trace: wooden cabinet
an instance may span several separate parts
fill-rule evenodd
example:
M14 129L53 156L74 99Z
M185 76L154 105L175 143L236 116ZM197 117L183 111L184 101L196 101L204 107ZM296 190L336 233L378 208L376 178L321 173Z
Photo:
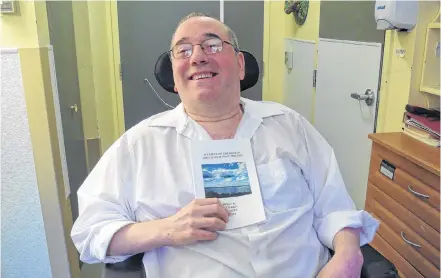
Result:
M384 133L372 134L368 137L373 141L365 207L367 211L380 221L380 225L376 235L371 245L396 265L401 277L440 277L440 155L440 149L428 146L400 132L396 133Z

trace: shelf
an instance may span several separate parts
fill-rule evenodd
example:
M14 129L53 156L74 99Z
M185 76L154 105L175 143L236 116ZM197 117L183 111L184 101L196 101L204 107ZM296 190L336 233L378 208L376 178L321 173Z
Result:
M440 87L430 86L421 86L420 91L425 92L431 94L440 96Z
M428 28L431 29L440 29L440 23L438 22L434 22L429 24L428 23Z
M425 47L424 51L423 66L421 74L421 78L420 91L431 94L435 95L440 96L440 41L440 30L439 13L432 22L427 25Z

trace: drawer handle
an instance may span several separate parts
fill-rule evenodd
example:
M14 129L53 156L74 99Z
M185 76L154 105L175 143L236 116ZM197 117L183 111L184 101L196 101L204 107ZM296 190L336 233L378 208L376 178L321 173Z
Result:
M418 197L423 198L429 199L430 197L430 196L417 192L412 189L410 185L408 185L408 190L412 193Z
M405 238L404 233L405 232L401 231L401 236L404 241L409 244L415 247L421 248L421 245L414 243L410 241Z

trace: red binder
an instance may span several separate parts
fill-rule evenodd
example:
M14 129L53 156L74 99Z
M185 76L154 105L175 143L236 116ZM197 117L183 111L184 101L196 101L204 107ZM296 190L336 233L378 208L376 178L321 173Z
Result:
M440 136L440 121L441 120L428 117L426 117L423 115L419 115L408 112L405 112L405 116L404 123L408 125L416 127L427 132L435 137L439 138Z

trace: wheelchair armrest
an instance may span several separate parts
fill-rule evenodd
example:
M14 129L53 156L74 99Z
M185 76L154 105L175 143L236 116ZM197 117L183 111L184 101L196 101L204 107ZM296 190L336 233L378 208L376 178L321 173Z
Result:
M361 278L392 278L399 277L397 270L392 263L368 244L361 247L362 255L363 253L364 262L362 268ZM143 254L137 254L122 262L111 264L106 264L105 266L104 273L102 278L115 278L120 277L141 278L145 277L145 273L142 262ZM331 254L333 255L332 249Z
M369 245L368 244L361 247L362 255L363 253L364 262L362 268L361 278L392 278L399 277L398 272L394 264Z
M105 264L104 270L101 278L118 278L122 277L127 278L145 278L145 273L142 261L144 254L141 253L130 257L124 261L112 264Z

